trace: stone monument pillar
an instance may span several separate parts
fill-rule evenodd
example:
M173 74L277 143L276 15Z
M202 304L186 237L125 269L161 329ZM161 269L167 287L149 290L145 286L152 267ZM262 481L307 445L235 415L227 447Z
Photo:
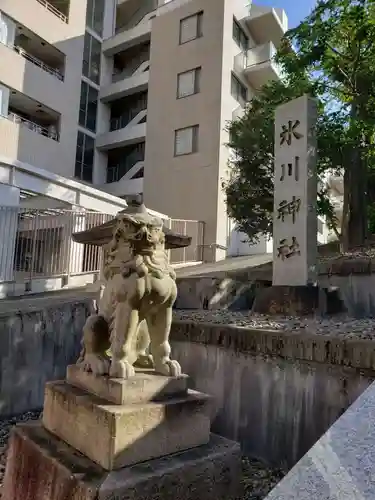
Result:
M319 309L319 289L316 285L317 277L317 214L316 210L317 194L317 175L316 166L317 162L316 133L317 109L315 100L306 95L281 105L277 109L275 115L274 200L273 237L273 273L272 286L260 292L254 301L253 312L281 315L302 315L311 314Z
M316 202L317 198L316 145L316 138L315 129L317 117L316 101L308 96L304 96L277 107L275 118L274 214L273 227L273 286L303 286L316 282L317 240L317 221Z
M239 498L241 467L239 444L209 433L213 403L208 395L189 389L189 377L181 373L180 365L170 357L169 335L172 317L172 308L176 295L175 274L169 266L165 250L165 236L161 220L149 215L143 205L120 213L115 219L104 273L106 282L97 313L90 316L85 324L81 353L76 365L68 366L66 380L47 383L42 423L24 424L14 428L11 438L5 476L2 500L222 500ZM111 226L107 223L101 226L104 234Z

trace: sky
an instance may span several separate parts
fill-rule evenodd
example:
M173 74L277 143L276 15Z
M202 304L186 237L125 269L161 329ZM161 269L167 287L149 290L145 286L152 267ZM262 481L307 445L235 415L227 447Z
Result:
M256 2L260 5L266 5L272 7L283 8L287 15L289 22L289 28L295 27L304 17L308 15L316 3L316 0L259 0Z

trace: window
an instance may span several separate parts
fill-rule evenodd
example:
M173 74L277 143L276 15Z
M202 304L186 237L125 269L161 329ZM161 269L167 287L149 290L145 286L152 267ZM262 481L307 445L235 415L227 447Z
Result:
M241 83L239 79L232 73L231 78L231 93L232 97L238 101L241 105L242 106L244 106L247 100L247 89L245 85Z
M86 19L86 26L92 29L97 34L102 37L103 32L104 10L105 4L105 0L88 0L87 4Z
M238 22L234 19L233 20L233 38L242 51L244 51L248 50L249 46L249 39L243 29Z
M94 151L94 138L83 133L79 131L77 138L76 156L75 169L75 177L81 180L91 183L93 179Z
M189 96L198 93L200 90L200 82L201 68L197 68L178 74L177 83L177 98L181 98Z
M83 75L95 83L99 85L100 75L100 67L101 49L101 45L99 41L86 32L85 34L84 43L83 66L82 71Z
M81 86L80 108L79 113L79 125L93 132L96 132L97 106L98 108L98 91L94 88L87 84L86 82L82 81Z
M180 32L179 43L183 44L202 36L202 29L203 11L196 14L185 18L180 21Z
M175 130L175 137L174 152L175 156L190 154L196 152L198 148L198 137L199 125L188 127L181 129Z

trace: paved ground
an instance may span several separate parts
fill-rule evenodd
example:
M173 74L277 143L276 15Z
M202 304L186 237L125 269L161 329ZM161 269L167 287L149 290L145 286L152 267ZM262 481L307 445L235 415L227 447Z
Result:
M61 303L72 300L82 300L82 298L93 296L93 294L81 288L79 289L72 289L41 293L41 294L19 297L15 297L7 299L0 299L0 314L15 311L23 310L29 308L40 307L41 305Z
M262 254L260 255L247 256L230 258L214 263L208 263L197 265L180 268L176 270L178 277L199 276L205 276L214 273L218 273L230 271L240 271L253 268L263 264L272 262L272 254Z

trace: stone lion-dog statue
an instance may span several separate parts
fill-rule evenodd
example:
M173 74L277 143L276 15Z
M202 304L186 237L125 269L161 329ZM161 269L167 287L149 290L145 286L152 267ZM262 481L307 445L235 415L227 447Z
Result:
M134 364L143 367L153 367L157 373L167 376L180 376L181 368L177 361L171 359L169 337L172 320L172 307L177 297L176 274L169 265L165 245L165 236L163 232L163 221L159 218L150 215L144 205L140 205L132 212L118 214L112 240L106 247L107 254L103 271L105 282L100 295L97 314L91 315L87 320L83 330L82 350L76 364L84 370L99 375L108 375L112 377L126 379L135 375Z

